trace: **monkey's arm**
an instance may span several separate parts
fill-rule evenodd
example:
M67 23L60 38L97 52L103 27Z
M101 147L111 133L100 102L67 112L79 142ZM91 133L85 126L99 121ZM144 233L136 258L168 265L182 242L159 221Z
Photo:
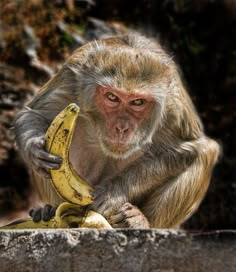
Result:
M198 205L205 193L208 186L212 168L217 158L219 148L217 142L204 137L195 141L183 143L179 149L165 154L159 154L159 157L153 157L145 158L137 165L135 165L105 185L105 189L99 189L94 204L94 208L108 217L115 212L109 207L117 207L118 210L125 202L136 203L142 202L140 207L147 218L151 226L165 228L173 227L184 221ZM100 194L103 194L102 198Z
M25 161L29 166L29 168L38 173L46 177L48 176L48 172L44 169L58 168L61 162L61 158L52 155L48 153L44 150L45 144L45 133L51 122L58 113L70 103L76 101L72 93L67 92L65 96L65 91L58 89L49 91L45 90L39 93L25 109L19 112L16 118L14 126L16 138L16 142L19 148L20 153Z

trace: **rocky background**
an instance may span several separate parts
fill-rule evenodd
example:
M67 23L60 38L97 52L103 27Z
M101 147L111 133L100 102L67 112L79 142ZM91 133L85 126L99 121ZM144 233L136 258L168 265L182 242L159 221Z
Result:
M232 0L202 0L198 1L180 0L167 0L163 1L149 0L56 0L52 1L42 0L1 0L0 6L0 223L10 219L17 212L19 213L29 208L30 198L30 186L27 171L15 148L14 137L11 127L15 115L32 97L43 84L58 70L65 59L76 48L89 40L109 35L123 33L129 30L135 30L159 39L177 62L181 69L188 88L205 126L206 133L218 141L222 147L222 153L219 163L215 169L209 190L198 211L185 223L184 228L194 230L227 229L236 229L236 149L236 128L235 124L236 110L236 32L236 1Z

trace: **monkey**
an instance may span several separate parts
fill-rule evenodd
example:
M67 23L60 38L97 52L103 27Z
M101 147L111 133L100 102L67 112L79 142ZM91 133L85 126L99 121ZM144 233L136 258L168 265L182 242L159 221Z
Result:
M70 103L77 103L81 109L70 149L69 158L76 172L94 188L94 202L88 207L104 216L114 228L177 228L195 212L207 191L213 170L219 156L220 148L216 141L206 136L200 118L184 85L178 68L174 61L157 41L138 34L129 33L90 42L75 50L62 67L41 89L28 105L18 113L15 122L16 143L22 156L33 176L33 183L43 204L47 204L45 208L33 209L30 213L34 221L47 220L55 213L55 207L63 201L49 182L49 169L59 169L62 159L45 151L45 133L55 116Z

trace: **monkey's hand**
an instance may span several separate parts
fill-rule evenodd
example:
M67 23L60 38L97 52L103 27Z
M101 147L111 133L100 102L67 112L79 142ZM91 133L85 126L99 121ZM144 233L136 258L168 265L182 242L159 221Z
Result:
M49 221L53 216L54 218L57 207L52 207L52 206L48 204L43 207L36 209L31 209L29 212L29 214L34 222L38 222L42 220L45 221Z
M62 158L59 157L51 154L45 151L45 140L44 136L39 136L41 137L34 137L28 140L26 144L27 161L31 163L31 166L32 170L46 178L50 178L49 171L51 169L59 169L62 161Z
M111 216L109 222L114 228L124 228L143 229L150 228L149 223L147 219L141 211L135 206L129 203L125 203L117 212L117 213Z
M94 187L93 195L94 201L90 206L91 210L93 210L101 214L109 221L110 216L122 206L127 200L124 195L119 196L119 191L112 187L112 184L106 184L108 183L99 185L101 184Z

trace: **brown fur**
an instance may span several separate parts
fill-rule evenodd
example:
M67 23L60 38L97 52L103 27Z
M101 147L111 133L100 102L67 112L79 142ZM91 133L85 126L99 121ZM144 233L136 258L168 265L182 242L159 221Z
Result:
M90 43L78 49L67 61L59 72L45 85L29 105L28 109L21 111L16 121L16 139L23 157L36 177L36 183L44 202L56 205L62 201L46 179L40 181L33 163L36 158L32 150L35 137L43 137L50 123L59 111L72 102L78 103L81 108L81 112L70 150L70 159L74 167L80 176L95 187L95 200L91 208L101 213L116 227L150 227L167 228L176 227L189 217L197 208L207 190L213 167L218 157L219 147L217 143L204 135L202 125L191 101L182 83L178 72L174 63L162 49L159 44L138 35L125 35ZM104 136L102 130L103 118L95 102L94 96L97 86L110 86L121 90L125 93L145 93L155 98L156 104L148 119L140 125L139 131L132 141L138 142L138 148L128 157L116 159L102 151L99 140Z

